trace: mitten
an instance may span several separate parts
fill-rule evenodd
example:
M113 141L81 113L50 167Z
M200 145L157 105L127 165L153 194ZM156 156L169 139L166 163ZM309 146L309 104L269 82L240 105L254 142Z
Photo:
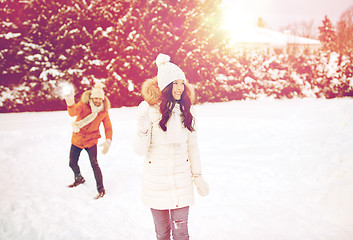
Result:
M99 145L103 147L102 152L104 154L106 154L108 151L111 145L111 142L113 142L109 139L108 139L103 143Z
M64 98L66 102L67 106L71 106L75 103L74 100L74 94L72 93L68 93L70 94L64 95Z
M72 122L73 132L77 133L80 132L80 128L77 123L78 122Z
M137 111L137 128L139 133L142 134L146 134L148 131L150 122L149 115L149 105L146 101L142 101L139 105Z
M199 195L204 196L208 195L209 193L209 186L205 181L202 176L196 176L194 179L194 183L196 187L199 194Z

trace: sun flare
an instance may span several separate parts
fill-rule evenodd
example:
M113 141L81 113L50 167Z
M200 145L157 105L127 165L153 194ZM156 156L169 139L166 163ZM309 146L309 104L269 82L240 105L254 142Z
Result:
M229 32L232 39L236 38L243 32L251 28L256 27L258 19L261 17L261 13L264 11L265 7L261 3L261 1L248 1L228 0L224 0L222 4L223 14L223 26L225 30Z

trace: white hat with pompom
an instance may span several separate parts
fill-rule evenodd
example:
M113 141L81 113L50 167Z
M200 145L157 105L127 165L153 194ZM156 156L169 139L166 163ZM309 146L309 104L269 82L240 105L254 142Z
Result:
M170 62L170 56L162 53L158 55L156 59L156 63L158 68L157 79L159 89L162 90L171 83L176 80L181 79L186 81L185 75L183 71L176 65Z
M104 99L104 93L103 89L104 85L102 83L98 82L97 82L92 89L90 98L99 98Z

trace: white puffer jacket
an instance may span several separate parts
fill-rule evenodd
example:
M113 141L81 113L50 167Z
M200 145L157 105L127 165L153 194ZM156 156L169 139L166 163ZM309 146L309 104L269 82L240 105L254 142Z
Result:
M191 132L183 126L182 129L182 140L180 144L167 144L167 134L160 128L159 123L161 116L158 103L146 92L150 93L152 88L156 87L154 80L148 80L143 87L144 98L149 104L149 114L150 122L147 134L137 134L134 143L134 150L137 154L145 156L142 179L142 197L143 201L149 208L160 209L174 209L192 205L194 203L193 180L193 175L201 175L201 166L197 140L197 136L196 131Z

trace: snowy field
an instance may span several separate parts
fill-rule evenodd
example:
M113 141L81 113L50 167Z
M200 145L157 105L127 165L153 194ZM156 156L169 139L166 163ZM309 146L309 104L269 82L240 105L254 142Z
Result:
M205 179L210 185L210 195L206 197L197 196L195 205L190 208L189 227L190 239L201 240L351 240L353 235L353 99L318 100L306 99L302 100L262 100L196 105L198 121L199 143ZM140 198L140 181L142 158L132 152L132 143L135 132L135 120L136 108L111 109L110 114L114 129L113 144L107 155L99 154L98 159L102 170L107 193L104 198L97 200L92 199L96 195L95 182L86 151L82 152L80 162L82 174L86 179L86 183L74 189L66 188L73 180L73 175L68 165L72 120L65 111L53 112L0 114L0 240L7 240L149 240L155 239L152 217L148 208L144 206Z

